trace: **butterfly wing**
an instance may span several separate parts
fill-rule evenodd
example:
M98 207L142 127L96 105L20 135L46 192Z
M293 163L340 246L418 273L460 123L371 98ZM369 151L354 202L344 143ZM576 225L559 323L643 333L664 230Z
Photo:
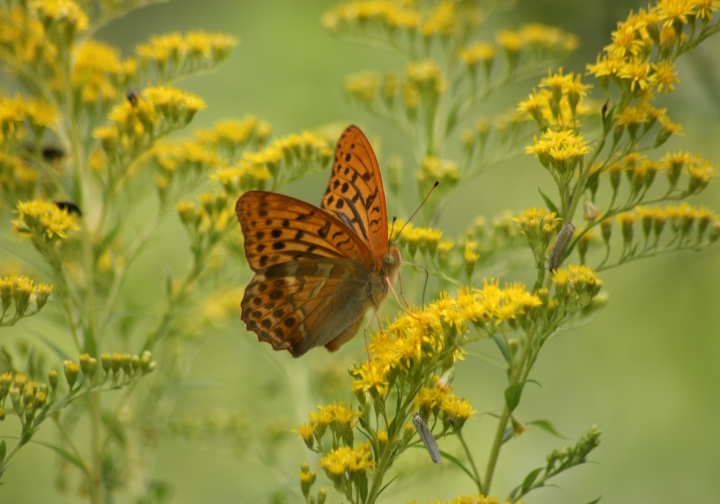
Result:
M387 209L381 174L377 159L368 140L358 127L351 125L342 134L336 147L331 177L325 194L321 206L335 215L358 235L370 248L377 259L388 251Z
M242 313L241 317L250 331L256 332L260 341L268 341L275 350L287 349L295 357L299 357L313 347L326 345L329 350L336 350L340 344L354 335L362 321L365 313L372 303L362 284L366 284L369 273L363 265L353 260L330 258L316 258L309 260L277 264L258 271L246 289L241 305Z
M340 258L351 259L367 265L372 265L372 253L366 244L345 224L333 215L311 204L285 195L262 191L248 191L239 198L236 205L236 210L245 240L244 246L246 257L252 269L256 271L267 268L276 264L320 258Z

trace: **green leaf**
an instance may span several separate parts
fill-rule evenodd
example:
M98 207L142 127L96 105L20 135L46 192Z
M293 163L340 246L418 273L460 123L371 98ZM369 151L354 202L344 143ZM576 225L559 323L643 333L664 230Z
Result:
M531 425L538 427L556 437L563 439L567 439L567 437L561 435L555 427L550 421L541 419L542 420L534 420L526 423L529 427Z
M546 205L549 210L556 213L558 216L559 214L558 210L556 206L548 196L544 194L542 190L538 189L538 190Z
M514 434L512 427L507 427L504 432L501 444L505 444L513 438Z
M399 477L399 475L396 475L386 483L377 493L378 497L383 493L385 489L387 489L389 485Z
M7 446L5 440L0 441L0 463L1 465L4 460L6 455L7 450Z
M589 502L588 504L596 504L601 500L602 496L594 500Z
M90 477L86 467L82 461L73 454L62 448L58 446L40 441L35 441L35 443L45 446L51 449L67 461L78 468L82 473L88 477Z
M0 346L0 352L2 355L1 359L0 357L0 362L4 363L5 364L7 368L12 369L13 367L12 362L13 360L11 355L3 345L1 348Z
M368 492L368 483L367 472L363 472L361 475L360 480L357 484L358 484L358 488L360 496L360 501L365 502L367 498Z
M453 463L468 475L472 481L476 483L476 485L480 486L480 482L476 480L476 478L467 467L465 467L461 461L452 455L442 450L440 450L441 455L446 459Z
M587 179L585 183L585 190L587 190L594 185L596 181L599 177L602 172L602 170L597 170L591 174Z
M448 115L447 122L446 131L446 135L450 133L454 128L458 120L459 114L459 106L457 106L452 109Z
M172 270L169 265L166 264L164 268L165 283L165 287L166 295L169 300L172 296L172 290L173 292L172 286L173 282L172 281Z
M522 490L525 494L531 487L536 480L538 475L543 471L544 467L539 467L530 472L525 478L522 484Z
M41 340L45 345L51 349L60 362L71 359L70 355L48 338L41 333L39 333L34 336Z
M534 383L541 387L540 383L535 380L528 380L512 385L505 389L504 395L506 404L510 412L514 411L514 409L518 406L525 384L530 383Z
M511 363L511 358L510 353L506 343L503 337L499 334L495 334L491 337L498 347L506 362Z
M504 395L506 404L510 412L514 411L514 409L518 406L521 397L525 382L521 382L513 385L505 389Z

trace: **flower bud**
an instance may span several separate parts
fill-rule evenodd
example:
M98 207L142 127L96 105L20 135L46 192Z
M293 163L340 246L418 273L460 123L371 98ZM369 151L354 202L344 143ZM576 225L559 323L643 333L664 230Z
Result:
M80 371L80 367L77 364L70 360L66 360L64 363L64 370L66 378L68 384L70 389L72 389L77 380Z
M56 391L57 390L58 380L58 372L53 369L49 371L48 376L48 380L52 391Z

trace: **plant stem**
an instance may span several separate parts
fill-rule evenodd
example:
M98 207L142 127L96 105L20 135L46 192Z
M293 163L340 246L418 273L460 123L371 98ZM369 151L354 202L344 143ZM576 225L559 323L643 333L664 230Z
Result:
M498 424L493 443L488 460L483 484L481 486L481 493L486 496L489 494L492 480L502 444L506 428L511 415L511 412L506 403ZM530 342L526 341L520 358L514 362L508 386L509 387L518 383L527 359L530 347Z
M459 440L464 450L472 468L475 479L475 482L477 486L478 492L482 492L482 481L477 468L473 459L472 454L462 434L461 429L457 433L458 440Z

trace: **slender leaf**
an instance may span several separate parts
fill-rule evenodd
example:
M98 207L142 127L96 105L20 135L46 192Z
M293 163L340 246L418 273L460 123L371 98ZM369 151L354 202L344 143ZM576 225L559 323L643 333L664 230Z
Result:
M589 502L588 504L597 504L602 498L602 496L598 497L598 498L594 500Z
M491 337L498 347L506 362L511 363L511 356L509 350L505 341L503 337L499 334L495 334Z
M164 268L165 285L165 289L166 295L169 300L172 296L173 288L173 281L172 270L170 266L166 264Z
M399 475L396 475L388 481L378 492L378 494L377 492L378 498L388 486L397 479Z
M567 439L567 437L561 435L555 427L551 422L547 420L542 419L540 420L535 420L527 422L528 426L532 425L542 429L556 437L563 439Z
M465 467L461 461L452 455L442 450L440 452L442 456L453 463L457 466L469 476L473 482L475 482L479 487L480 483L475 477L467 467Z
M541 387L541 385L538 381L530 379L510 386L511 387L506 388L504 394L506 403L511 413L516 408L519 403L525 384L529 383L533 383Z
M51 449L67 461L78 468L82 472L87 476L91 477L82 461L73 454L62 448L58 446L40 441L35 441L35 443L45 446Z
M512 385L505 389L504 395L506 404L510 412L514 411L518 405L520 401L525 382L522 382Z
M521 488L525 494L532 486L536 480L538 475L543 471L544 467L539 467L530 472L525 478L523 482Z
M502 444L504 444L512 439L514 435L514 431L513 431L512 427L507 427L504 432L502 440Z
M546 205L551 212L554 212L559 215L559 214L558 210L556 206L548 196L544 194L542 190L538 189L540 190L538 190Z
M0 463L1 465L4 460L6 455L7 449L6 441L2 440L0 443Z

